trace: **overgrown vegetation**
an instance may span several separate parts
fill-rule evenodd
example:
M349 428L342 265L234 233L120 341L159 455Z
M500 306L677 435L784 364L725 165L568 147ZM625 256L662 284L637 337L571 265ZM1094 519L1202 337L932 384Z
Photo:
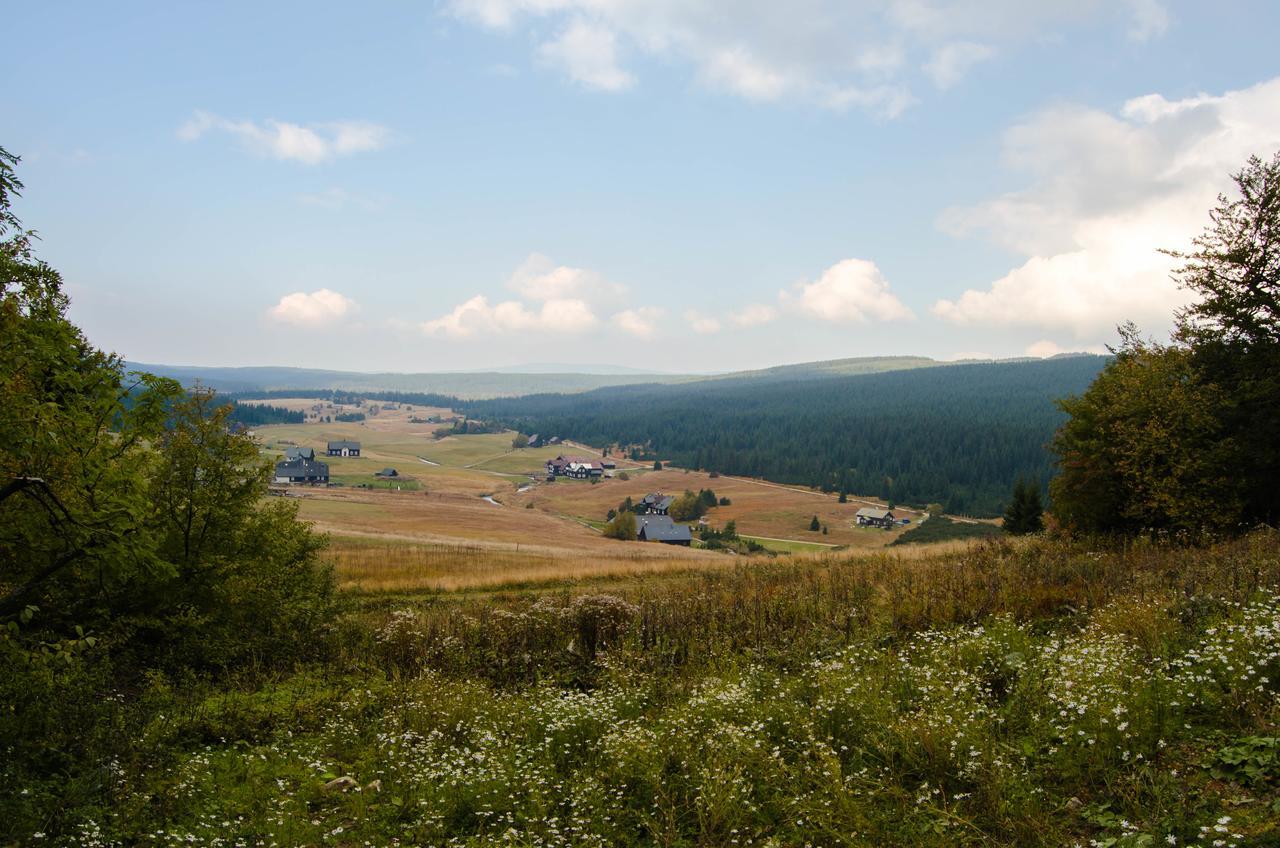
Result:
M992 524L964 521L958 521L936 514L904 533L892 542L889 546L933 543L949 541L987 539L1002 535L1002 529Z

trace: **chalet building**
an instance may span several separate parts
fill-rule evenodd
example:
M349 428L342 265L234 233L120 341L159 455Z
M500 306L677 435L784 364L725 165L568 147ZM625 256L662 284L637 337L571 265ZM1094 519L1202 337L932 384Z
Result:
M292 447L286 447L284 454L285 461L289 461L297 459L304 459L310 461L315 461L315 448L294 446Z
M359 441L340 440L342 441L331 441L327 443L327 455L333 457L333 456L348 457L360 457L361 445Z
M856 517L857 526L880 527L888 530L894 526L896 519L891 510L865 507L858 510Z
M540 447L544 444L540 434L534 433L529 438L527 447L534 448Z
M617 462L610 458L604 458L599 462L605 470L613 470L617 468Z
M579 479L599 478L603 475L604 469L600 462L584 457L560 455L546 462L546 472L549 477L562 476Z
M690 528L686 525L677 524L667 515L644 515L637 517L637 540L642 541L687 546L691 546L692 538Z
M640 515L648 514L666 516L675 498L659 493L648 493L640 501L635 504L635 512Z
M291 460L287 460L276 463L273 477L275 484L309 485L327 485L329 481L329 467L326 463L299 457Z

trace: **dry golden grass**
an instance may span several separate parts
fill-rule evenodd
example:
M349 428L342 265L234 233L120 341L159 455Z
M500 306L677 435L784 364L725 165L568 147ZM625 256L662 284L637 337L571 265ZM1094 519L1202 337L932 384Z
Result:
M885 546L904 531L900 529L889 531L855 527L857 509L877 502L852 498L845 504L838 503L838 496L800 487L784 486L763 481L723 476L712 478L708 473L669 469L632 475L630 480L607 479L595 484L582 481L564 480L551 484L539 484L535 489L512 498L512 504L523 505L532 499L536 509L552 513L572 515L601 520L627 496L637 500L649 491L678 495L687 490L713 489L717 495L731 499L730 506L713 508L708 516L711 526L720 527L730 520L735 520L740 534L813 543L877 549ZM827 536L807 529L814 514L829 528ZM900 508L899 515L918 521L921 514Z

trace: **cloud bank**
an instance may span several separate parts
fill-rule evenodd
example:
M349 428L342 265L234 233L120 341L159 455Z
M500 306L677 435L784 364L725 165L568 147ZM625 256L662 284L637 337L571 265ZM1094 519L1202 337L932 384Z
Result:
M205 111L198 111L176 131L178 138L191 143L211 133L219 133L231 136L245 149L259 156L311 165L321 164L343 156L383 149L390 139L390 131L385 127L365 121L339 121L309 125L303 125L273 120L259 122L227 119Z
M1280 78L1247 89L1170 101L1157 94L1131 99L1116 113L1063 105L1040 112L1005 133L1003 158L1009 168L1027 174L1029 186L971 207L950 210L940 219L942 227L956 235L979 233L1027 259L985 288L973 288L933 305L935 315L958 325L1027 326L1070 332L1079 341L1096 342L1110 338L1116 325L1128 319L1152 330L1169 328L1173 312L1189 302L1189 294L1179 289L1169 276L1175 262L1158 249L1185 249L1206 224L1219 192L1231 191L1230 174L1241 169L1250 155L1270 156L1280 145Z
M317 327L331 324L353 312L356 308L356 302L337 292L325 288L310 293L296 292L283 296L277 304L268 310L268 317L276 322L309 327Z

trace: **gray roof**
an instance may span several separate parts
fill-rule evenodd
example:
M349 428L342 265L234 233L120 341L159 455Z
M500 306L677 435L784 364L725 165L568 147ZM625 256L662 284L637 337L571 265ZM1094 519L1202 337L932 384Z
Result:
M301 458L309 460L313 460L315 456L315 449L310 447L301 447L296 446L292 447L286 447L284 454L285 460L291 460Z
M351 449L360 450L360 442L348 440L342 440L338 441L329 441L327 444L327 449L331 450Z
M868 507L865 507L858 510L855 516L860 517L881 520L894 518L891 510Z
M278 476L310 478L315 477L328 477L329 469L327 463L299 458L278 462L275 466L275 475Z
M676 524L669 516L653 515L637 516L638 530L638 537L648 541L691 541L692 537L689 526Z
M387 467L376 473L376 476L389 477L394 476L398 476L398 472L395 468Z
M674 500L673 496L664 495L660 493L649 493L642 498L641 503L647 506L659 509L669 509Z

